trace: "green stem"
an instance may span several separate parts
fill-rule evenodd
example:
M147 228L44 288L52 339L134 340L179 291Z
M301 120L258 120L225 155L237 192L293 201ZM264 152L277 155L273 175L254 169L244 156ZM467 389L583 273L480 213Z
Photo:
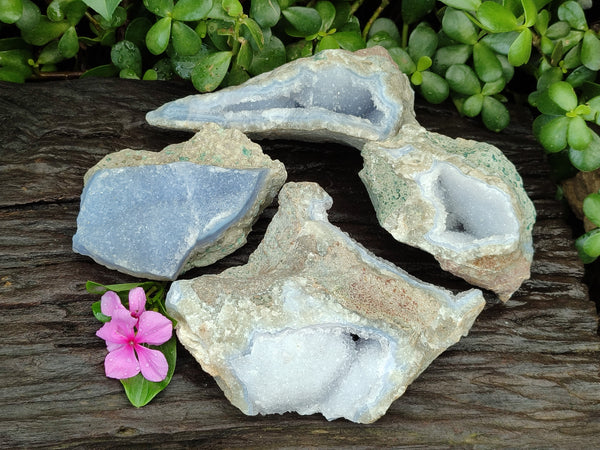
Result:
M356 11L361 6L364 1L365 0L357 0L351 5L350 15L353 15Z
M85 15L91 23L98 31L102 30L102 28L100 24L89 12L90 11L86 11L85 14Z
M402 38L401 36L402 42L402 48L405 49L407 48L408 44L409 25L406 23L404 23L402 27Z
M389 0L382 0L380 5L375 11L365 26L365 27L362 34L363 39L366 40L370 29L374 22L379 16L384 9L389 5Z

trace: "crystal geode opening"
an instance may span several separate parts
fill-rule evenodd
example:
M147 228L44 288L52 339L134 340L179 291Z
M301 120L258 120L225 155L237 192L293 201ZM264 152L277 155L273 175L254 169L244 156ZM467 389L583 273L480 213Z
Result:
M431 242L461 251L484 245L500 244L508 245L519 240L519 225L509 196L501 190L478 179L464 174L452 164L436 161L430 170L420 174L415 178L425 197L434 205L436 211L434 227L425 235Z
M301 414L310 414L320 412L327 418L348 417L355 421L392 387L385 375L394 364L395 342L380 331L346 325L325 324L295 329L287 329L274 333L254 333L245 352L230 362L233 371L243 385L250 414L284 413L290 411L297 411Z

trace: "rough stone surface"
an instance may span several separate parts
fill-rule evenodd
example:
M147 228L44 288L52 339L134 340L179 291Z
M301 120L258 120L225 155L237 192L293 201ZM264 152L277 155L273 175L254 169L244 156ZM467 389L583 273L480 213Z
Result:
M73 248L76 252L90 256L99 263L122 272L151 279L176 279L179 274L192 268L211 264L241 247L261 211L270 204L285 180L286 174L283 164L264 155L260 147L235 130L225 130L214 124L208 124L188 142L168 146L160 152L127 149L106 156L86 173L76 233L73 238Z
M195 279L174 281L167 297L167 310L178 320L177 337L208 373L212 375L232 403L248 415L296 411L301 414L320 412L330 420L340 417L368 424L382 416L394 400L403 394L406 388L437 356L467 333L485 303L481 291L473 289L454 295L449 291L420 281L388 262L375 256L328 221L326 211L333 204L330 196L315 183L287 183L279 194L279 209L269 225L263 240L244 266L230 268L218 275L204 275Z
M386 139L396 134L402 124L414 122L414 95L407 78L398 68L384 49L379 47L353 53L343 50L326 50L313 57L295 60L271 71L257 76L238 86L224 89L214 93L193 95L168 103L146 115L149 124L167 128L195 130L204 122L214 122L228 128L236 128L256 138L290 138L312 141L333 141L345 143L360 148L366 141Z
M400 241L420 248L434 255L443 268L473 284L496 292L502 301L506 301L530 275L530 267L533 255L532 231L535 220L535 210L523 187L521 178L512 163L494 145L462 139L453 139L414 125L406 125L395 138L379 143L367 143L362 152L365 163L360 176L367 188L381 225Z

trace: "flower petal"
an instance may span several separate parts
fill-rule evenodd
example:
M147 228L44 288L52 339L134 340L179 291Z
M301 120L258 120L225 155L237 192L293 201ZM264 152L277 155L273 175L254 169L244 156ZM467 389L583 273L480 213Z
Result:
M120 299L116 293L112 291L107 291L101 298L101 313L107 316L112 317L114 311L120 309L126 309L122 304Z
M136 337L136 343L145 343L153 345L161 345L170 339L172 335L172 322L160 313L153 311L146 311L139 317L138 326L137 324L138 331Z
M168 363L163 353L158 350L150 349L146 347L136 344L135 347L136 352L139 359L139 366L142 374L148 381L159 382L166 378L168 371Z
M109 352L105 359L105 373L107 377L112 378L123 379L132 377L136 375L140 372L140 367L133 348L131 345L125 345L118 349L110 352Z
M115 310L110 322L105 323L96 333L97 336L105 340L109 349L109 351L115 348L114 344L121 345L125 344L131 341L135 340L135 336L134 327L137 323L137 319L133 318L125 308L121 310Z
M144 290L140 287L130 290L128 300L129 298L129 310L132 316L138 318L145 311L146 297Z

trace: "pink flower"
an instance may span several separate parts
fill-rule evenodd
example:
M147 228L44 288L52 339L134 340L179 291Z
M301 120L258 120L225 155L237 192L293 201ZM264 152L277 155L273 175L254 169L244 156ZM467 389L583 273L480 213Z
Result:
M141 372L146 380L158 382L165 379L168 371L168 363L163 353L158 350L148 348L141 344L161 345L170 339L172 334L172 321L157 312L145 310L145 295L142 288L134 288L129 295L129 311L122 305L117 295L113 292L108 292L101 298L101 309L102 313L111 317L111 321L104 324L95 335L105 340L109 352L105 360L105 372L107 377L121 379L130 378Z

